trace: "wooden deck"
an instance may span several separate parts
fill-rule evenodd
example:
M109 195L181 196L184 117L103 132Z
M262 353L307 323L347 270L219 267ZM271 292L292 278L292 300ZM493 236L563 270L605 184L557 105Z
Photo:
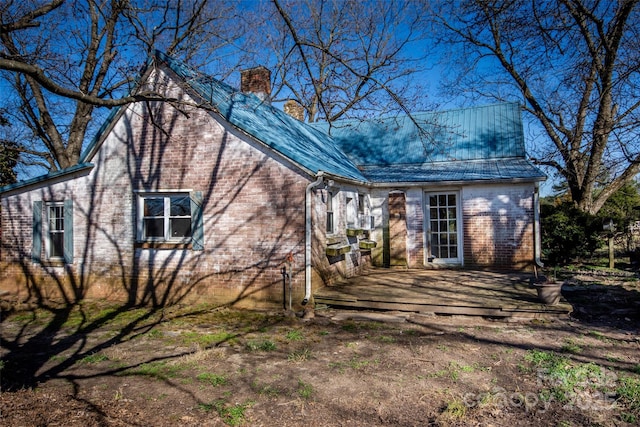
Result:
M316 304L324 304L335 307L406 311L423 313L469 315L492 317L540 318L567 317L573 308L563 298L558 305L546 306L538 301L536 290L530 286L531 275L524 273L509 273L451 269L441 270L425 270L369 269L367 273L333 286L318 289L314 294Z

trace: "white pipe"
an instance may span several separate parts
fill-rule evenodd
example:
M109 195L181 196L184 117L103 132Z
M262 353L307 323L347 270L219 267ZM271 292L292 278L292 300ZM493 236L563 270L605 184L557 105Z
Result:
M310 299L312 290L311 283L312 264L311 260L312 254L312 202L311 193L313 189L323 183L324 171L319 171L317 175L317 180L306 186L305 195L305 295L301 305L306 305Z

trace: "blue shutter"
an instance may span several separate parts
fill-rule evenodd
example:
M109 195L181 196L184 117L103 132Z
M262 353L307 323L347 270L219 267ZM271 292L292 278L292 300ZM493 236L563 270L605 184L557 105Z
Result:
M37 263L41 262L42 240L42 223L43 205L42 201L33 201L33 213L32 236L32 250L31 257L33 262Z
M64 257L65 263L70 264L74 263L73 262L73 199L66 199L64 202L63 212L64 220L64 235L63 239L64 251Z
M204 241L203 218L203 196L201 191L194 191L190 193L191 205L192 243L192 249L200 251L204 249Z

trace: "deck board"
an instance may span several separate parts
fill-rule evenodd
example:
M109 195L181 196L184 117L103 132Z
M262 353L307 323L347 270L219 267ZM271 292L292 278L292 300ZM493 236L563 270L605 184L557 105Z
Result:
M464 270L460 269L434 270L411 269L407 270L387 269L370 269L363 275L349 279L335 285L318 289L314 293L315 302L337 307L404 311L424 313L469 315L495 317L515 317L532 318L565 317L571 313L572 307L563 298L558 305L548 306L540 303L537 298L536 290L529 285L532 275L525 273L516 273Z

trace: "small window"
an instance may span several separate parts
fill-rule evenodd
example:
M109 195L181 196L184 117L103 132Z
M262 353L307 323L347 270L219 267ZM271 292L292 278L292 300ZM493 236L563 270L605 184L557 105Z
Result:
M55 264L62 262L72 265L74 256L73 243L73 203L72 199L66 199L62 202L50 202L38 200L33 202L32 245L31 258L33 262L39 263L43 261L52 262Z
M333 208L334 200L333 202L334 197L334 193L331 191L327 191L326 211L327 215L326 224L326 234L334 234L334 215Z
M158 194L148 193L139 196L139 209L138 236L139 240L145 241L188 242L191 238L192 232L191 201L189 194L184 193L168 194Z
M51 203L47 205L47 237L45 244L47 259L52 260L64 260L64 237L65 229L64 207L63 203Z

